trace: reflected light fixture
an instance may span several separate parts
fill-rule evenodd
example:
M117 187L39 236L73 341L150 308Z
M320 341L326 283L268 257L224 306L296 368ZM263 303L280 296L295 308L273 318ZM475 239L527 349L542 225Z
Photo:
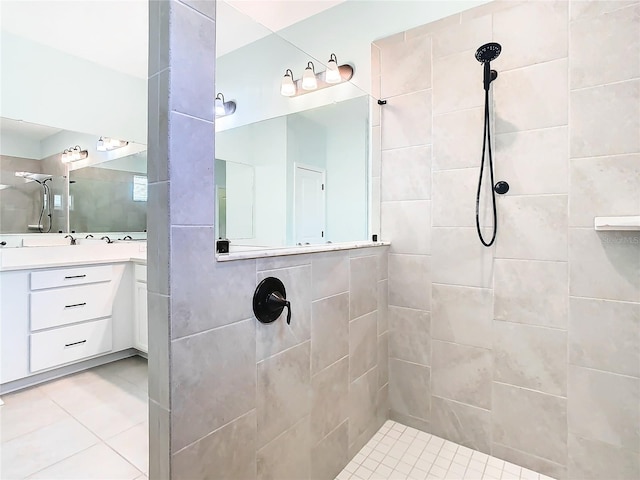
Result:
M313 62L309 61L301 79L294 80L292 71L287 69L281 84L281 93L283 96L292 97L303 95L312 91L319 90L335 85L347 82L353 77L354 69L350 64L338 65L336 54L332 53L328 62L326 71L317 73L316 74Z
M97 151L108 151L116 149L121 148L128 145L128 141L119 140L114 138L101 136L98 141L96 147Z
M218 93L215 99L214 104L214 109L216 118L217 118L233 114L236 110L236 103L233 101L227 101L226 103L222 93Z
M309 61L307 67L304 72L302 78L302 89L307 90L314 90L318 88L318 84L317 81L313 62Z
M287 69L281 83L281 94L284 96L292 96L296 94L296 86L293 79L293 74L291 70Z
M68 163L88 158L88 150L82 150L80 146L76 145L75 147L70 147L67 149L65 149L61 155L61 159L62 163Z
M327 69L325 72L325 81L330 84L340 83L342 80L337 62L336 54L332 53L329 60L327 64Z

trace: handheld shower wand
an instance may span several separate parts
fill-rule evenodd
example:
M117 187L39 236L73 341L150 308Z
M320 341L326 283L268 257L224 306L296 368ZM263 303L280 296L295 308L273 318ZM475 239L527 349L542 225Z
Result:
M479 62L483 64L483 84L485 92L484 127L482 155L476 200L476 225L478 234L481 242L484 246L489 247L495 242L497 231L497 210L495 193L502 194L508 192L509 186L506 182L499 182L494 185L494 173L492 155L490 124L489 93L491 82L497 78L498 73L490 68L490 62L496 59L501 54L501 45L493 42L482 46L475 52L475 57ZM485 154L488 150L489 169L492 188L493 226L493 233L490 241L485 241L481 230L479 217L480 203L480 196L482 188L485 160Z

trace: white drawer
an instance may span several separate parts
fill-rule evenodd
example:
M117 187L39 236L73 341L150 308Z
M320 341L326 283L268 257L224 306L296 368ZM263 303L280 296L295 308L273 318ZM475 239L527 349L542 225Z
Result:
M136 281L147 282L147 269L146 265L142 265L136 264L134 265L135 273L135 279Z
M111 316L113 303L111 283L102 283L34 292L30 293L30 325L32 331L103 317Z
M80 360L92 356L108 352L112 349L112 333L111 318L85 323L32 334L30 338L30 371L33 372Z
M83 267L41 271L31 272L31 290L50 288L73 285L94 283L110 281L112 277L112 265L103 265L101 266Z

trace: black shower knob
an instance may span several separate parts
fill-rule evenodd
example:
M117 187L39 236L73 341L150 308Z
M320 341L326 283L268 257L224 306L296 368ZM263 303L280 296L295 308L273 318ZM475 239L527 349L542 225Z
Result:
M500 181L496 183L494 187L494 191L498 194L505 194L509 191L509 187L510 188L508 183L504 181Z

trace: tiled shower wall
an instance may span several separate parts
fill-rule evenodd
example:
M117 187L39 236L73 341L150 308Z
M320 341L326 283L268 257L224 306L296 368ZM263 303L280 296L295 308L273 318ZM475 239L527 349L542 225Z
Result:
M392 242L389 258L390 392L391 418L560 479L640 478L640 234L593 231L593 216L640 215L640 2L514 1L489 4L373 43L374 94L387 100L380 113L379 142L380 177L382 238ZM476 48L492 40L500 43L504 50L492 66L499 74L493 88L496 180L508 180L512 190L498 198L498 238L493 248L482 247L475 230L475 197L482 142L483 110L482 66L473 58Z
M387 247L287 257L217 263L214 250L214 137L215 1L158 1L150 0L148 270L149 318L150 479L332 479L388 418ZM259 324L252 314L252 295L259 281L268 275L282 279L293 307L290 327L280 319L271 325Z

